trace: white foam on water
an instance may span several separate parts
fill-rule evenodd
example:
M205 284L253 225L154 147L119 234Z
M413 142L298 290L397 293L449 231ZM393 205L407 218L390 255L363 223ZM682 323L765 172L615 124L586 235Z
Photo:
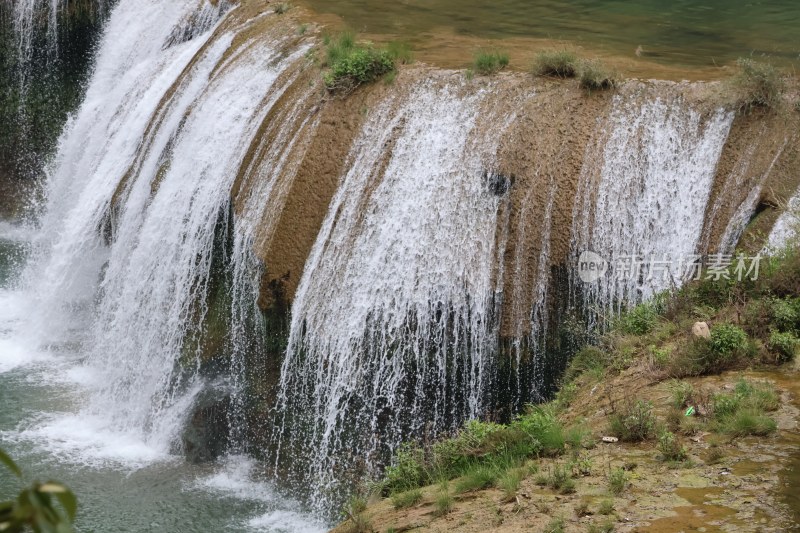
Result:
M278 533L321 533L331 529L323 523L315 520L308 515L292 511L282 510L275 510L258 517L250 519L247 523L248 528L258 531L268 531Z

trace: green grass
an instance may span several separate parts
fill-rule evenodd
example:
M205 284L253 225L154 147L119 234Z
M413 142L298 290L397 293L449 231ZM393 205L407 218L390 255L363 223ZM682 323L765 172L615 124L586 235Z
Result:
M629 476L627 472L621 468L613 468L608 475L608 484L610 492L615 495L620 495L625 491L629 483Z
M498 478L499 474L497 470L489 466L479 465L468 471L456 482L455 489L455 493L461 493L484 489L493 486Z
M669 462L680 462L685 461L688 457L688 453L686 448L682 444L678 438L674 433L667 431L663 431L659 434L657 447L662 456L662 460Z
M679 410L687 406L691 400L694 393L694 388L692 384L686 381L676 380L672 380L666 385L670 393L670 405L675 409Z
M779 409L780 400L775 389L771 385L740 380L732 392L714 395L713 402L714 415L717 430L730 436L739 437L752 435L759 436L765 436L777 431L777 422L766 413Z
M781 332L776 330L771 332L767 346L769 349L777 354L779 362L789 362L795 359L796 354L800 341L794 332Z
M525 476L524 470L520 468L514 468L508 470L497 479L496 485L503 493L505 501L511 501L516 498L520 485Z
M509 56L506 52L492 49L481 49L475 53L472 66L472 70L479 75L487 76L498 72L508 66L510 61Z
M731 81L734 88L738 95L738 104L741 111L748 112L756 108L768 108L775 109L781 106L785 89L785 83L779 70L768 62L761 62L748 58L740 58L737 62L738 71Z
M602 515L610 515L614 513L614 504L613 500L607 499L602 501L601 501L598 507L598 513Z
M565 523L564 519L559 517L560 518L555 518L545 526L543 533L564 533L565 529Z
M535 480L536 484L550 488L562 494L569 494L574 493L576 489L576 485L572 475L571 468L566 465L557 464L552 466L548 473L542 473L537 476Z
M617 75L598 60L586 60L579 63L579 82L581 87L588 91L603 91L612 89L617 86Z
M280 15L287 13L291 8L292 7L290 3L286 2L281 2L276 4L274 9L274 13Z
M574 78L578 73L578 59L576 54L568 50L547 50L536 53L532 69L534 75L559 78Z
M423 497L421 490L417 489L413 489L405 492L397 493L391 496L392 505L397 509L402 509L412 507L420 502Z
M434 515L438 517L444 516L448 514L452 511L454 503L453 497L450 495L448 482L444 481L440 485L439 491L435 499L435 506Z

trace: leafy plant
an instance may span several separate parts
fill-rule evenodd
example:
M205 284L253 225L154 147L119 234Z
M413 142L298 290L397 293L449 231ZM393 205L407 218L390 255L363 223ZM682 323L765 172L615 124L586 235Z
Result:
M352 32L344 32L335 38L326 37L324 43L327 49L326 60L327 71L323 75L323 80L329 91L349 91L362 84L372 82L395 69L395 60L388 50L375 48L372 44L367 42L359 43Z
M652 303L646 302L635 307L622 315L620 319L619 326L624 333L631 335L645 335L654 329L658 321L659 315Z
M768 345L769 349L778 354L780 362L788 362L794 359L800 341L794 333L790 332L780 333L782 332L774 331L770 334Z
M747 347L748 336L740 327L730 324L721 324L714 327L711 332L710 345L712 350L716 353L726 358L732 357L738 352L743 352Z
M674 461L678 462L686 460L688 456L687 450L680 442L674 434L668 431L662 431L658 438L658 448L662 456L664 461Z
M77 511L77 500L75 496L68 488L61 484L53 481L49 481L45 483L35 482L27 487L22 489L14 500L0 502L0 530L4 533L16 533L25 531L29 528L36 532L69 533L73 531L72 523L74 522ZM0 449L0 462L18 479L22 480L22 472L16 464L4 451Z

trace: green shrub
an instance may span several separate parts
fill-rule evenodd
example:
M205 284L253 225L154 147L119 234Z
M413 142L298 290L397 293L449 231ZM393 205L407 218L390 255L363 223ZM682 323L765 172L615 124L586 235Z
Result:
M780 106L785 88L785 83L780 73L773 65L763 62L759 62L749 58L742 58L737 61L738 72L733 79L733 84L739 95L739 105L741 110L746 111L759 107L766 108L776 108Z
M721 324L714 327L711 331L710 348L717 354L725 358L732 358L738 353L744 352L747 348L748 336L742 329L737 326L730 324Z
M798 345L800 342L795 334L791 332L781 333L777 331L773 331L770 336L768 346L770 350L778 354L780 362L788 362L794 359Z
M392 495L391 499L393 506L397 509L409 508L415 505L421 501L423 497L421 490L417 489L412 490Z
M634 335L645 335L651 331L657 325L659 316L653 304L649 303L643 303L631 309L622 315L619 320L619 327L625 334Z
M327 37L323 40L327 50L326 59L327 70L323 76L323 81L330 92L351 90L359 85L372 82L395 69L395 60L387 50L377 49L370 43L357 43L354 34L350 32L344 32L335 38Z
M535 407L530 407L528 412L518 417L512 424L512 428L517 429L525 433L530 439L530 440L539 444L540 452L545 455L557 455L563 453L565 446L565 438L562 424L559 422L552 409L546 406L537 406Z
M782 299L776 298L771 300L771 316L773 324L780 332L797 332L800 326L800 299Z
M627 403L620 412L615 412L610 418L610 431L612 435L623 441L630 442L634 442L646 440L653 437L656 429L656 419L652 412L653 405L649 402L640 400L633 403Z
M472 68L474 72L480 75L491 75L507 67L509 63L509 57L507 53L497 50L483 49L476 52L473 62Z
M533 66L533 71L534 75L561 78L571 78L576 76L578 72L578 60L576 54L567 50L548 50L537 53Z
M780 400L776 391L771 385L754 383L741 379L737 384L733 392L715 395L713 399L713 410L719 431L734 436L759 435L767 435L778 429L775 420L768 416L767 412L777 410L780 404Z
M674 434L668 431L662 431L658 438L658 447L659 451L662 455L664 461L673 461L680 462L686 460L688 455L686 449Z
M390 493L401 492L425 485L430 479L426 471L423 450L414 444L407 443L400 446L395 454L393 464L386 468L384 480L384 488Z
M281 2L276 4L274 9L274 13L280 15L284 14L290 10L292 5L287 2Z
M594 447L596 443L591 432L585 425L576 425L568 428L564 434L565 441L574 451L583 448L589 449Z
M623 493L627 487L629 482L629 476L627 472L621 468L613 468L608 475L608 483L610 492L615 495L619 495Z
M615 74L606 67L600 61L594 60L589 60L580 62L579 69L580 74L579 78L580 86L589 91L597 91L613 89L617 84L616 78Z

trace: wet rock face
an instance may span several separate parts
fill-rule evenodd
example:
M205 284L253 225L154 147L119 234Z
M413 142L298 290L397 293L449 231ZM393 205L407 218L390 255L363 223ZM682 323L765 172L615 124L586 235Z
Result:
M214 461L226 452L228 447L230 434L229 411L231 403L230 396L219 391L209 391L201 394L197 401L196 406L182 435L182 443L186 460L196 464Z

